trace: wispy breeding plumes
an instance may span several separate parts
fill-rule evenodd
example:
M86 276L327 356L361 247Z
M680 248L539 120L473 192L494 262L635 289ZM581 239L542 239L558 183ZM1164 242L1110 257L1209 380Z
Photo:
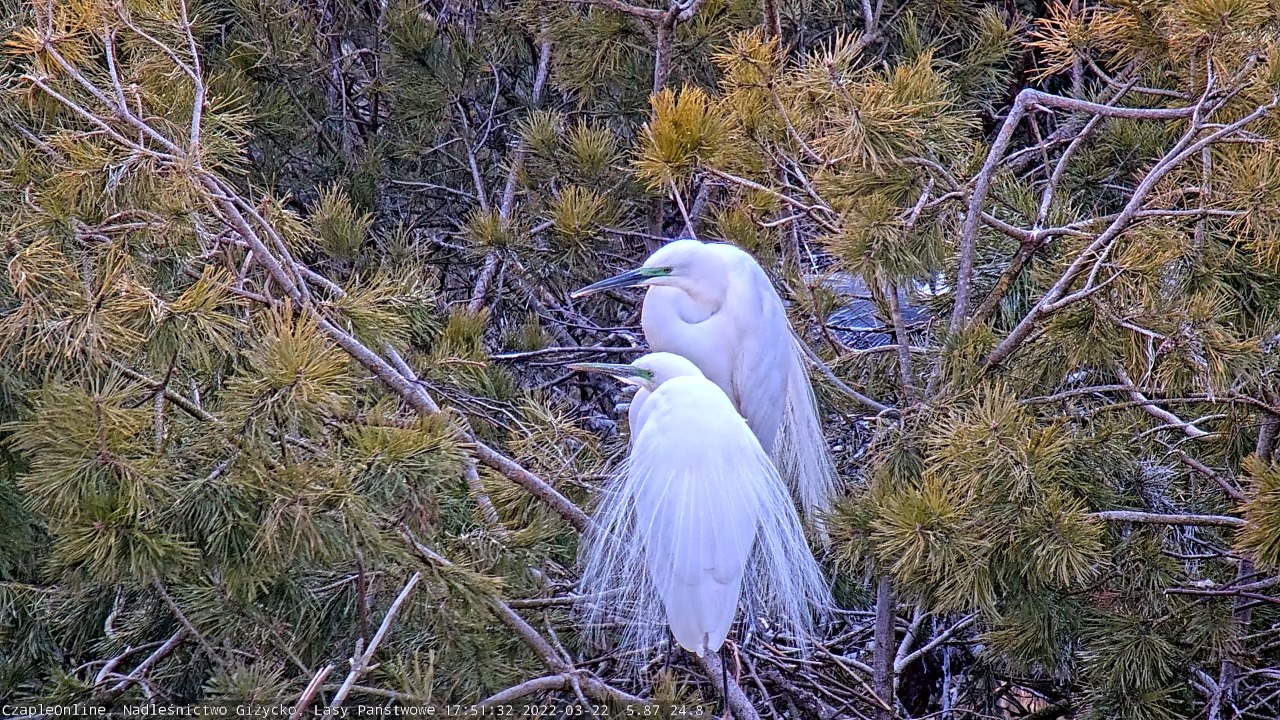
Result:
M809 641L814 623L830 605L826 583L810 551L792 501L773 464L723 392L683 359L661 352L643 357L632 365L647 367L657 359L669 358L680 363L687 374L660 381L633 415L637 422L629 458L608 485L582 549L584 613L588 634L601 644L614 644L640 662L672 634L680 645L699 656L720 649L741 606L746 624L767 618L771 627L789 633L801 647Z

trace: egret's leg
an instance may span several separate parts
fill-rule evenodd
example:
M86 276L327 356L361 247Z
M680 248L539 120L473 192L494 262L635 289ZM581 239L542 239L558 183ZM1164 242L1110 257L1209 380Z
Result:
M740 636L743 641L739 644L743 647L750 645L760 629L759 620L755 612L745 612L742 622Z
M727 663L725 657L720 657L722 672L722 683L721 688L722 710L724 720L730 720L732 716L730 711L728 699L729 692L727 667Z

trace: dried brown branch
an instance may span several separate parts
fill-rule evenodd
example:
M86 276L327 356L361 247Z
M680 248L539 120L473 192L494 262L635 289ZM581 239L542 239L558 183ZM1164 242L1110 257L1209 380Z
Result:
M497 354L488 356L490 360L513 361L525 360L553 355L568 354L582 355L599 354L611 355L618 354L624 355L641 354L649 351L645 347L618 347L594 345L595 346L562 346L543 348L538 350Z

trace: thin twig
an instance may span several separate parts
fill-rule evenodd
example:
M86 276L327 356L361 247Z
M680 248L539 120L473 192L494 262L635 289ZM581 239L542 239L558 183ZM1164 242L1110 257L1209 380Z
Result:
M414 572L388 610L380 626L364 651L351 659L351 669L346 678L330 703L330 709L340 707L360 676L369 669L369 663L373 655L390 628L392 622L411 592L421 579L421 572Z
M316 696L320 691L324 681L333 670L335 666L330 663L316 672L304 690L299 699L296 706L296 715L300 717L305 717L304 714Z

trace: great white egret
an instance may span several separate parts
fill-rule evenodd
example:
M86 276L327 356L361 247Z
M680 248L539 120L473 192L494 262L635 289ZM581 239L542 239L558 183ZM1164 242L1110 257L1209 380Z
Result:
M817 416L815 399L806 367L804 349L792 331L781 299L758 263L748 253L732 245L679 238L654 252L640 267L573 292L575 298L608 289L639 286L648 287L642 310L642 326L649 348L686 357L728 395L778 469L806 517L829 508L836 489L835 472ZM641 389L634 402L643 401Z
M699 656L719 650L727 636L741 600L750 619L762 616L804 638L810 633L814 618L830 605L829 592L805 539L797 511L769 457L725 393L687 359L668 353L649 353L628 365L585 363L567 366L573 369L607 373L640 389L631 407L631 448L624 468L608 488L582 548L584 596L606 595L609 600L586 605L588 636L620 620L622 650L638 650L662 643L667 626L681 646Z

